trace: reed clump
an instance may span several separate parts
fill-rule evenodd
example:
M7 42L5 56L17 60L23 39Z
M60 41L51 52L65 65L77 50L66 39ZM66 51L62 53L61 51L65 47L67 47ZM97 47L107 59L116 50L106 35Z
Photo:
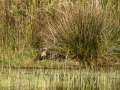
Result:
M60 3L57 5L56 3L56 7L54 6L57 14L55 20L52 21L48 20L48 24L49 26L48 30L52 33L49 36L50 41L52 41L53 45L57 51L57 52L61 53L66 56L66 59L71 58L76 59L83 62L87 62L88 65L90 65L94 63L97 65L103 66L110 65L110 64L115 62L119 62L119 49L117 48L120 48L119 42L120 38L120 30L118 13L115 9L114 5L111 5L111 3L109 1L105 7L102 7L102 4L97 4L97 6L94 2L93 5L89 3L71 2L67 2L65 1Z

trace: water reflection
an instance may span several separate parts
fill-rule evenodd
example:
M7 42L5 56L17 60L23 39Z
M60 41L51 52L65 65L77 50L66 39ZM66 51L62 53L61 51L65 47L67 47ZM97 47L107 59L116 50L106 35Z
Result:
M32 70L20 69L4 69L4 71L1 71L0 74L0 87L2 87L2 89L32 89L36 90L41 89L41 90L45 89L50 90L61 90L65 89L78 90L78 89L85 90L102 89L103 87L107 89L111 89L112 88L114 90L118 89L119 90L120 86L120 73L117 72L117 71L110 73L112 72L103 72L105 71L99 72L101 71L96 72L87 70L51 70L37 69Z

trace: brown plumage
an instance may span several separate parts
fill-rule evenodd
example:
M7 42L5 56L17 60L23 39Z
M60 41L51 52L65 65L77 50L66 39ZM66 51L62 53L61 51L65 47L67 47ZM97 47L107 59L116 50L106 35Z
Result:
M43 48L42 52L40 53L33 59L34 61L39 60L45 59L47 50L47 48Z

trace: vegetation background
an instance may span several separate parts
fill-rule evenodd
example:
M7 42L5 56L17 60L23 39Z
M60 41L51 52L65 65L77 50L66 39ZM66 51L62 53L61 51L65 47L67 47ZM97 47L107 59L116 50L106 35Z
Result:
M120 0L0 0L0 65L4 67L5 66L16 66L14 67L23 66L34 66L32 60L35 56L43 47L47 47L50 50L56 52L60 55L65 57L66 60L71 61L78 61L85 65L92 66L103 66L116 65L120 65ZM41 65L46 67L50 65L50 68L55 62L54 66L58 66L63 63L50 61L46 60L47 61L42 61L42 64L39 62L34 65ZM47 53L50 54L50 51ZM50 57L47 58L50 59ZM73 62L70 63L73 64Z

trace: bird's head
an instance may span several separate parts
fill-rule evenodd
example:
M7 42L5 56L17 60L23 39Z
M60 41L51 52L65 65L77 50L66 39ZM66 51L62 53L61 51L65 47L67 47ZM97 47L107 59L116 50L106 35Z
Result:
M43 48L42 52L45 51L47 51L47 48Z

